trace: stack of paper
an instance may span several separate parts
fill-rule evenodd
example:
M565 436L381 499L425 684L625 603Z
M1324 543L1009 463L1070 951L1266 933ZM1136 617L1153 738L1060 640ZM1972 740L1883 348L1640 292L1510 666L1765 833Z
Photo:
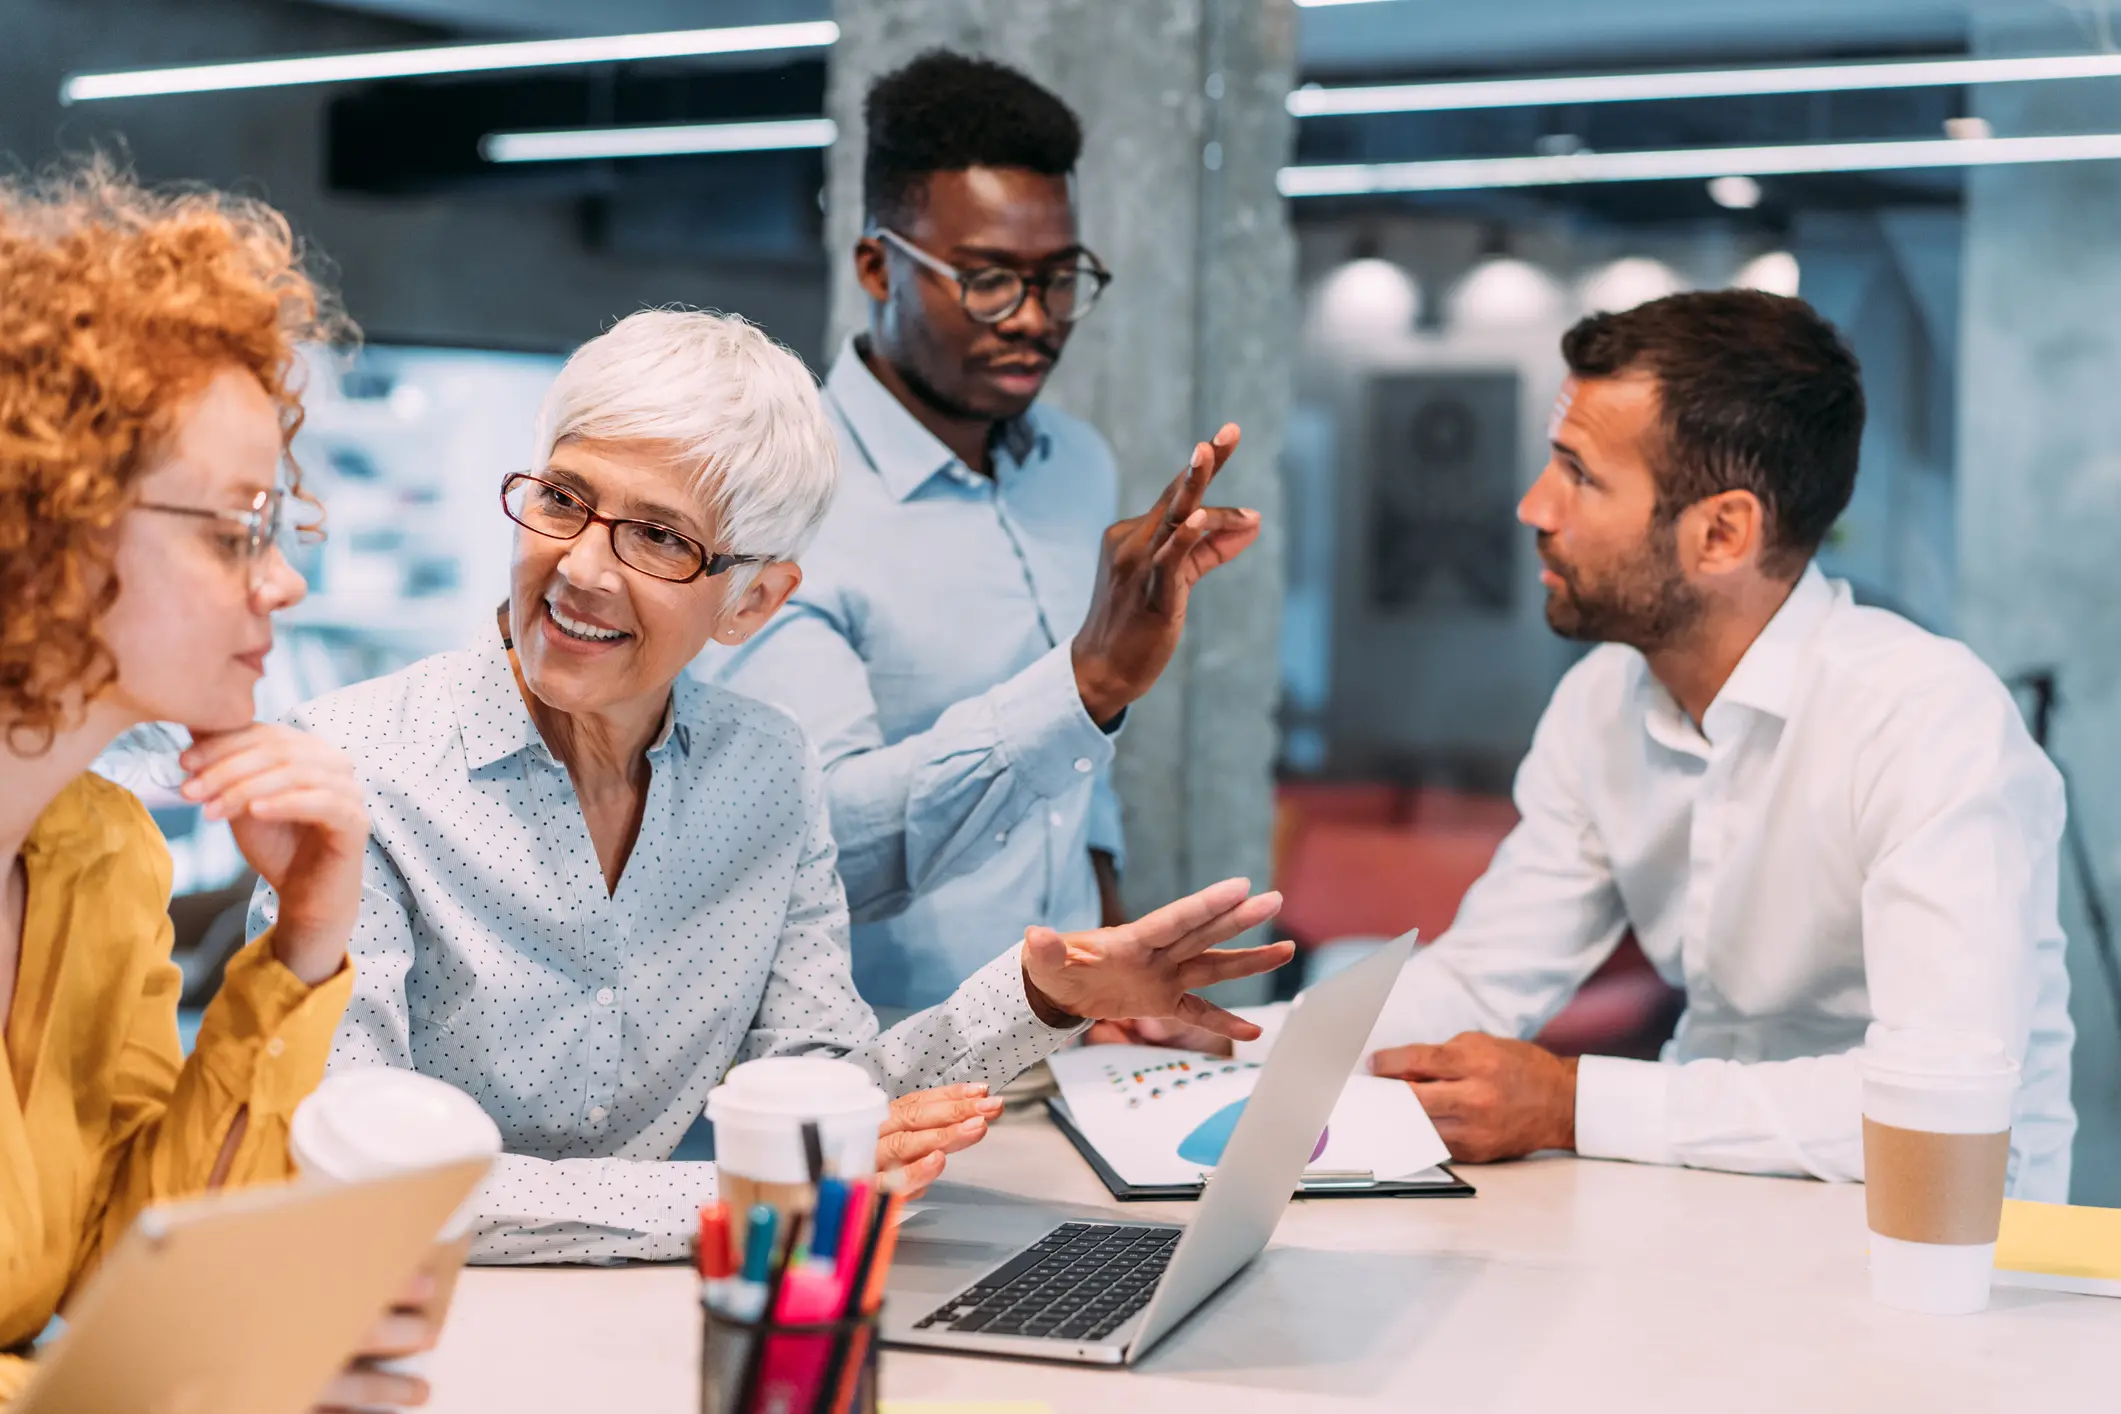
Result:
M1087 1046L1056 1055L1049 1062L1073 1121L1125 1183L1143 1186L1196 1183L1217 1164L1261 1070L1258 1064L1193 1052L1141 1046ZM1311 1157L1310 1169L1367 1172L1380 1181L1410 1177L1446 1160L1448 1151L1405 1082L1354 1074L1346 1086Z

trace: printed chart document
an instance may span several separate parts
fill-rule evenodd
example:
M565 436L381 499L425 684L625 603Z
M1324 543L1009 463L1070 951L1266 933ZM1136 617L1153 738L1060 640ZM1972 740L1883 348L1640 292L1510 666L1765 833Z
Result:
M1065 1051L1048 1059L1073 1123L1125 1183L1141 1186L1194 1184L1217 1165L1261 1069L1258 1063L1157 1047L1103 1044ZM1406 1083L1358 1073L1350 1077L1310 1160L1311 1171L1364 1172L1381 1181L1423 1178L1449 1155L1446 1147Z

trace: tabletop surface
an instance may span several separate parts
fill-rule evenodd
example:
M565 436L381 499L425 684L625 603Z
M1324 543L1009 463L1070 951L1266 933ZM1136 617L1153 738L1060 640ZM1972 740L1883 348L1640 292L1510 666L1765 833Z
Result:
M1481 1414L1787 1410L2062 1411L2121 1409L2121 1300L1998 1287L1988 1312L1973 1317L1926 1317L1878 1308L1867 1296L1862 1188L1555 1157L1463 1171L1480 1191L1473 1199L1334 1199L1292 1203L1266 1253L1130 1371L908 1352L887 1353L882 1377L887 1400L1044 1400L1059 1414L1077 1410L1204 1411L1383 1409ZM695 1409L699 1315L693 1276L682 1267L477 1269L466 1273L433 1367L435 1414L688 1413ZM1013 1116L950 1166L955 1183L1184 1222L1192 1204L1113 1204L1088 1168L1044 1118Z

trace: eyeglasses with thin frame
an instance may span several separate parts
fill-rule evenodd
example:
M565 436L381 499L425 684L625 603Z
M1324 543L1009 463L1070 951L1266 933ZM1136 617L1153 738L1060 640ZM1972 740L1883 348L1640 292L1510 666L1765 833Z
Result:
M769 556L711 552L691 537L657 522L603 516L572 491L524 471L509 475L502 484L501 497L504 511L514 522L535 533L558 540L574 540L595 523L607 527L613 552L620 562L644 574L673 583L684 583L721 574L735 565L765 563Z
M1049 317L1069 325L1084 318L1093 309L1114 276L1086 250L1072 257L1072 263L1027 276L1004 266L986 266L964 271L925 251L893 229L877 227L877 235L927 269L959 285L961 307L970 318L984 324L998 324L1015 315L1035 288Z
M278 549L284 557L297 543L314 543L323 539L322 527L298 525L293 518L290 493L283 486L256 493L248 509L208 508L157 502L138 502L135 508L159 513L221 522L241 530L241 537L229 536L223 547L225 555L245 567L249 587L253 593L262 587L267 577L271 549Z

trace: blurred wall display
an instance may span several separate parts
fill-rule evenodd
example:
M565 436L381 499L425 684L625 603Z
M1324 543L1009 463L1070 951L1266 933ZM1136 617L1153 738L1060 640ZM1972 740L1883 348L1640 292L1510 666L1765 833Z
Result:
M1506 612L1515 598L1518 529L1514 515L1518 475L1517 415L1520 380L1514 370L1490 372L1396 374L1370 380L1370 582L1365 607L1381 613L1459 607L1488 612Z
M1283 629L1285 768L1305 774L1390 777L1493 789L1505 787L1557 680L1584 650L1548 630L1527 530L1515 522L1515 504L1546 461L1546 420L1564 379L1559 338L1578 317L1682 289L1751 286L1804 295L1845 332L1864 367L1870 412L1856 497L1819 557L1824 570L1851 581L1858 596L1950 631L1955 535L1951 468L1960 218L1947 208L1801 213L1783 231L1741 231L1723 219L1636 225L1562 217L1511 224L1447 215L1327 215L1299 227L1306 315L1291 441L1284 457L1289 585Z
M310 585L307 599L276 618L275 644L255 698L260 720L274 720L311 698L495 633L494 609L506 597L510 528L497 503L502 476L529 467L536 407L562 361L559 356L373 344L348 357L313 350L306 359L305 420L291 450L307 489L321 502L326 538L298 550L293 561ZM108 753L97 768L143 796L171 844L176 895L225 887L243 876L244 864L226 824L204 822L174 791L182 776L170 758L182 734L148 733Z

